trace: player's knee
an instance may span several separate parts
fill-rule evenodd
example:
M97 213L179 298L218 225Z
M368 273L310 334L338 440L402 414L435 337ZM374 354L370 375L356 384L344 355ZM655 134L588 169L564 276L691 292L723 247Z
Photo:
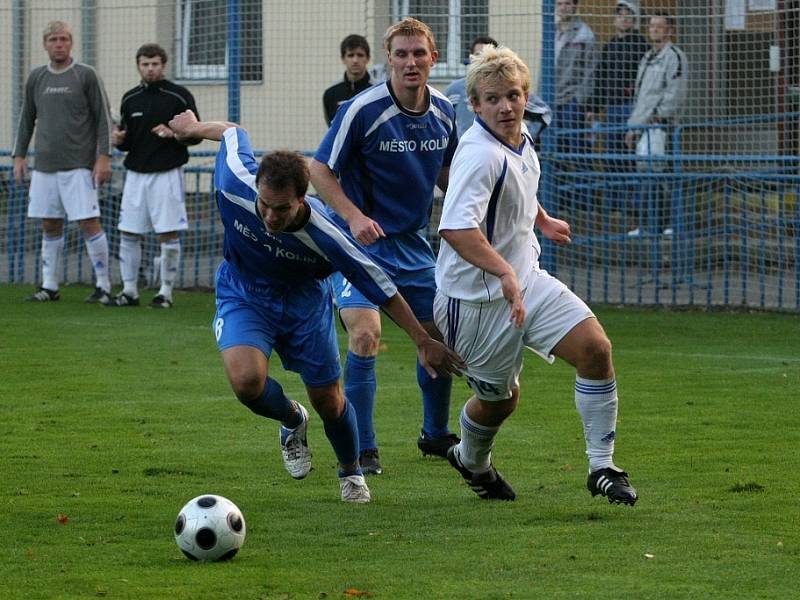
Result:
M380 328L367 326L365 327L356 327L350 332L349 339L349 349L359 356L373 356L377 354L380 341Z
M251 403L258 399L263 392L265 383L264 379L255 373L250 373L243 372L239 373L228 374L231 386L235 395L239 401L245 404Z
M599 335L591 338L584 344L581 354L581 358L578 370L591 378L602 379L610 377L613 373L612 360L612 345L609 339L604 335Z

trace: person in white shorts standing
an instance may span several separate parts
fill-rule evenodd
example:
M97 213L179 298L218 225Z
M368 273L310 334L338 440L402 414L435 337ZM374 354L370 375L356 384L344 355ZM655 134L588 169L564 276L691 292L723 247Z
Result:
M30 183L28 217L42 220L43 235L41 257L43 283L39 290L25 300L42 302L59 300L60 268L64 246L64 220L77 221L83 235L96 280L95 291L85 299L87 303L110 303L109 254L107 237L101 225L97 187L111 179L110 150L111 122L106 94L102 82L92 67L75 61L71 55L73 39L69 26L60 20L48 23L43 33L43 44L50 62L33 70L27 79L25 93L13 155L13 173L16 184L21 186L27 175L26 154L35 129L35 163Z
M142 82L124 94L122 99L120 128L115 128L112 135L114 146L127 153L124 164L127 169L118 227L121 233L119 260L123 290L113 298L112 306L139 306L138 278L142 257L142 235L153 231L158 235L160 243L160 289L149 305L153 308L171 308L173 304L173 290L179 267L181 251L179 232L189 227L184 197L183 165L188 162L189 154L185 144L178 142L167 124L176 114L189 110L199 117L193 96L187 89L164 78L167 59L166 51L157 44L145 44L136 51L136 63Z
M638 498L625 473L613 464L617 409L617 393L609 339L590 309L562 283L538 267L540 248L533 227L560 246L570 242L570 225L547 214L536 197L540 168L530 135L522 120L531 85L529 69L511 49L486 46L472 61L467 72L467 93L476 114L475 124L462 136L453 160L439 231L442 240L436 268L437 293L434 305L434 318L448 345L464 358L468 383L473 393L460 413L461 441L448 451L448 460L482 499L515 500L515 492L492 465L491 454L495 438L504 420L514 411L519 400L524 347L528 347L551 362L558 356L576 368L575 401L584 425L590 472L587 485L592 495L602 494L612 502L634 504Z

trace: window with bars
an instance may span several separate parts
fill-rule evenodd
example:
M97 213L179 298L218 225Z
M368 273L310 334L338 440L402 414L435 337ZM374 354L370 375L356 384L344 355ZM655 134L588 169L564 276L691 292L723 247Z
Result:
M433 31L439 53L439 60L430 75L436 78L456 78L464 75L472 40L477 36L489 35L488 0L394 0L396 20L411 16L425 22Z
M222 80L228 78L228 15L227 2L218 0L180 0L176 3L177 11L177 78L189 80ZM240 0L240 74L242 81L261 81L263 76L262 5L261 0Z

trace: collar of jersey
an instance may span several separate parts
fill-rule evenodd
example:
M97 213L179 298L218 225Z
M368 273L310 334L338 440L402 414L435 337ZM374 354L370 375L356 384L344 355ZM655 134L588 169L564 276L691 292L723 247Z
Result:
M518 148L509 144L496 135L480 117L481 116L476 115L475 120L485 131L497 140L504 146L518 155L522 155L525 145L528 140L528 136L523 131L522 138L522 142Z
M70 62L69 66L65 67L64 69L58 70L53 69L49 61L48 60L47 67L48 71L53 74L59 75L64 73L72 69L76 63L75 57L70 57Z
M402 113L414 117L419 117L424 115L429 110L431 102L430 95L430 91L426 84L425 94L426 92L426 106L424 110L420 111L413 111L404 107L399 101L396 96L389 80L385 82L393 102Z
M146 89L153 89L157 90L164 86L165 78L162 78L152 83L148 83L143 80L141 82L142 87Z

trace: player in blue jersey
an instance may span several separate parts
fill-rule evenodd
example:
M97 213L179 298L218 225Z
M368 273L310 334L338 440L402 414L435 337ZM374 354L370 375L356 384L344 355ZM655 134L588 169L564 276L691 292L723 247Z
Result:
M339 383L340 369L329 274L338 269L372 301L380 305L417 345L418 359L431 377L458 372L461 359L427 334L389 278L348 235L331 221L322 202L306 195L309 180L306 159L294 152L272 152L257 163L245 131L230 122L198 122L193 112L185 111L168 122L179 140L222 140L216 161L214 179L217 204L224 227L224 257L216 276L216 312L213 327L229 381L238 399L254 413L281 422L280 437L285 468L296 480L305 477L312 467L306 437L308 413L302 405L286 397L279 383L269 376L269 360L274 348L286 369L299 373L338 459L342 501L364 503L371 497L358 461L359 448L354 408L343 396Z
M449 450L448 459L474 492L484 499L515 500L515 492L491 464L494 441L504 420L514 412L520 397L520 375L526 346L552 363L556 355L576 368L575 403L582 419L589 465L587 487L593 496L600 494L615 502L633 505L638 498L625 473L613 464L618 398L610 341L588 306L558 280L538 267L541 250L533 227L557 244L569 244L571 233L569 223L549 216L536 199L540 165L523 118L531 84L530 73L523 61L510 49L487 47L472 59L467 72L467 91L476 114L475 123L461 140L453 162L452 175L444 203L439 229L442 240L435 270L438 289L434 307L437 325L447 334L447 342L465 358L467 380L473 393L461 411L461 441Z
M438 56L431 28L416 19L408 18L390 27L384 36L389 72L389 80L368 89L340 107L311 164L311 180L316 190L335 211L335 220L347 229L373 259L386 270L409 303L418 319L432 336L440 336L433 323L432 305L435 292L435 257L425 234L432 206L434 186L446 189L449 165L457 143L454 108L446 97L426 83ZM344 273L333 275L338 311L350 337L344 377L346 395L356 408L362 452L361 463L367 473L382 473L373 423L376 387L375 364L381 333L380 317L374 303ZM459 440L448 428L451 379L446 377L433 379L418 365L417 377L423 396L423 427L417 444L424 454L446 455L447 449Z

